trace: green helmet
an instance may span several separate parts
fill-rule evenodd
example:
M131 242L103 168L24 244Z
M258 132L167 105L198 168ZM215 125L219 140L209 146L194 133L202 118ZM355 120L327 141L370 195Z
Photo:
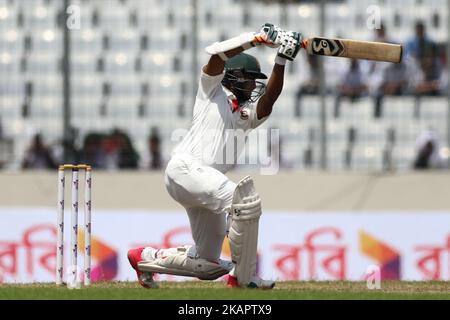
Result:
M225 87L231 88L241 105L246 102L255 102L265 93L265 84L260 81L256 81L256 89L252 91L245 89L244 83L247 81L253 81L256 79L267 79L267 76L261 72L260 64L256 58L250 55L243 53L241 53L227 60L225 63L225 74L222 83Z
M267 76L261 72L261 68L258 60L254 57L248 54L242 53L236 55L229 59L225 63L225 71L227 72L240 73L244 76L252 76L256 79L267 79ZM239 74L234 74L237 76Z

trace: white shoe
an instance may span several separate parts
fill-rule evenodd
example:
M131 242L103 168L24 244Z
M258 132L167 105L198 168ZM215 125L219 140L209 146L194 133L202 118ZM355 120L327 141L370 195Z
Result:
M257 276L253 276L247 286L249 288L271 289L273 289L275 285L275 282L271 280L265 280Z

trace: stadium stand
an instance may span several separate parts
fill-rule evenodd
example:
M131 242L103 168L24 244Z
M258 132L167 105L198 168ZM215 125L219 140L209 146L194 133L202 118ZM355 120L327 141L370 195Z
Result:
M77 142L80 146L87 133L120 128L129 134L142 158L141 168L147 167L147 137L151 127L159 126L163 142L163 159L167 159L172 146L171 131L178 127L189 127L193 86L191 73L200 70L192 70L191 1L131 0L72 1L81 9L81 29L70 31L71 43L71 85L72 125L80 131ZM62 80L61 65L63 46L63 36L59 16L62 5L61 0L38 0L16 1L0 0L0 118L3 137L14 141L8 169L18 168L25 149L34 133L41 132L46 142L54 145L59 143L62 135ZM391 149L394 169L409 169L414 158L415 138L426 128L433 127L443 140L447 135L448 117L448 100L444 97L421 97L419 113L415 96L385 97L382 118L373 119L373 98L369 96L355 101L342 100L340 117L333 118L334 95L330 93L326 96L327 114L328 167L332 170L346 169L379 171L386 167L384 152ZM198 5L198 42L200 67L205 61L204 47L211 42L257 28L266 21L277 23L286 20L286 28L298 30L309 35L319 35L318 8L315 4L269 4L269 8L260 5L250 11L248 2L228 0L219 2L222 7L226 4L228 10L216 10L218 0L199 0ZM272 118L264 127L280 127L283 163L288 167L301 168L317 167L319 159L320 97L309 95L302 98L302 118L294 117L295 94L305 77L306 55L302 53L298 62L288 68L284 92L277 103ZM389 35L401 42L406 42L413 34L416 19L423 19L434 41L441 43L449 37L445 22L446 13L438 10L447 3L443 0L429 2L412 0L404 1L381 1L380 7ZM370 40L374 37L373 31L365 26L366 9L372 0L349 0L327 5L326 10L327 26L325 35ZM346 60L330 58L325 63L327 83L331 89L336 85L337 75L346 65ZM253 49L266 73L270 72L274 53L269 50ZM395 142L389 140L389 136L395 136Z

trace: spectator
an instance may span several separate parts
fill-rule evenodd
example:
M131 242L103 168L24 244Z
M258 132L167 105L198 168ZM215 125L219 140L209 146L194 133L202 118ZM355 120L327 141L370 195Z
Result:
M382 70L381 75L381 82L375 93L374 98L375 98L374 105L374 118L380 118L382 115L382 104L384 95L389 95L398 96L407 94L409 88L410 70L405 62L399 62L401 63L391 64Z
M81 155L81 151L76 147L76 142L78 135L78 130L72 126L70 129L70 135L62 140L58 145L59 146L54 147L54 152L55 158L59 160L59 163L68 163L75 164L79 163Z
M334 113L335 118L339 117L340 111L340 103L343 97L349 98L353 102L363 96L368 95L367 76L360 66L360 62L356 59L350 59L350 65L348 71L344 74L340 82L337 86Z
M414 168L418 170L431 169L440 169L448 167L445 160L440 154L440 144L439 137L436 131L431 129L427 129L421 133L418 137L416 141L416 158L414 162Z
M161 139L158 128L156 127L151 127L151 132L148 139L148 144L149 152L151 157L150 164L150 169L154 170L158 170L161 169L162 165L161 146Z
M129 136L125 132L118 133L119 145L117 164L120 169L137 169L139 162L139 155L135 149Z
M56 169L57 166L54 160L48 147L43 143L41 134L39 133L33 137L32 143L26 152L24 159L22 163L22 168L27 169Z
M406 49L406 54L416 60L420 60L424 55L427 50L431 48L434 49L436 46L435 42L428 38L426 34L426 29L425 24L421 21L417 21L415 25L415 36L407 42Z
M415 94L419 96L426 95L438 95L442 94L444 89L445 89L446 81L444 77L443 66L441 62L438 57L436 48L431 47L425 51L423 56L419 60L419 70L415 74L413 82L413 90Z
M399 64L375 61L369 61L368 73L369 75L368 82L369 90L374 99L374 118L380 118L382 115L382 111L383 97L386 95L402 95L407 93L408 89L408 82L410 69L403 61ZM387 31L383 23L380 28L375 30L375 36L371 41L389 43L398 43L387 36Z
M102 148L104 152L105 156L105 169L111 169L109 170L119 169L119 156L122 140L122 132L116 128L111 131L110 135L105 136L102 142Z
M420 117L420 98L423 96L438 96L444 94L447 86L447 75L443 70L443 65L438 56L436 47L429 47L423 54L419 61L419 64L414 66L415 71L411 79L411 85L413 94L416 96L415 107L415 117Z
M91 133L87 135L84 142L83 153L81 158L81 162L88 164L98 169L134 169L138 168L139 159L139 155L135 149L128 135L119 129L113 129L111 133L107 135L96 133Z
M314 70L318 70L319 57L316 55L308 55L307 60L309 68L309 75L307 79L300 87L296 94L295 105L295 117L301 117L302 113L301 102L303 95L315 95L319 94L320 86L319 72L314 72Z
M102 147L103 143L104 135L97 133L89 133L84 140L82 151L81 162L90 165L94 168L101 169L106 169L106 156L104 151Z
M303 113L303 99L305 95L320 95L320 80L319 65L321 62L324 69L325 94L329 94L333 92L336 85L340 80L339 77L346 68L345 59L321 59L321 57L317 55L310 55L306 54L298 57L306 60L302 65L306 65L307 67L301 69L299 73L296 76L300 84L295 96L294 109L294 113L296 117L302 117Z

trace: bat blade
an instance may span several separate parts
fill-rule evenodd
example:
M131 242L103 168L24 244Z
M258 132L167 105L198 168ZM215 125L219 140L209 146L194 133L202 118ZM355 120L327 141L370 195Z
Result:
M347 39L337 39L318 37L314 37L304 40L303 45L308 54L340 57L371 60L398 63L402 61L402 46L398 44L394 44L378 42L363 41Z

